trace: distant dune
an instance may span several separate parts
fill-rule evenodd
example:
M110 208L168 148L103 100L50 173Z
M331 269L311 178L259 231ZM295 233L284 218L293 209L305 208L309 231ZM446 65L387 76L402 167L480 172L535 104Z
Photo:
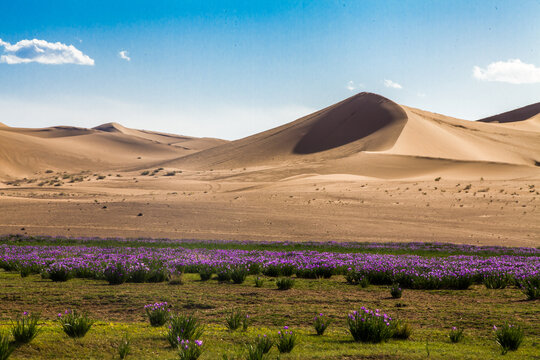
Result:
M220 168L235 168L249 166L270 166L290 169L292 176L310 169L323 174L340 173L387 178L410 177L428 175L434 170L438 172L444 171L457 177L480 176L483 172L492 176L513 178L538 174L540 169L536 165L540 159L540 130L529 124L538 122L538 118L524 119L503 124L466 121L399 105L379 95L368 93L360 93L341 102L282 126L252 136L163 163L172 166L189 167L197 169Z
M11 128L0 124L0 177L13 177L25 175L51 168L55 170L72 171L103 169L134 169L157 166L199 170L257 167L266 171L270 179L280 179L305 173L342 174L382 178L407 178L442 173L455 177L491 176L498 178L536 177L540 172L540 103L473 122L453 118L396 104L390 100L372 93L361 93L326 108L279 127L231 142L208 138L199 138L126 128L116 123L109 123L90 129L62 126L40 129Z

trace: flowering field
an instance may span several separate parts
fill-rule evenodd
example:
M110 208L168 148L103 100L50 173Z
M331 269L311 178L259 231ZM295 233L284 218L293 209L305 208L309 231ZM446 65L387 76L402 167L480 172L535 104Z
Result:
M165 281L169 274L207 272L219 274L238 272L271 276L296 276L302 278L327 278L333 275L346 275L351 281L364 277L372 284L386 284L399 283L403 287L425 289L450 288L461 289L475 283L482 283L486 278L503 277L516 285L531 280L536 281L540 276L540 256L502 255L485 256L465 255L453 255L444 257L363 253L344 253L313 251L280 251L224 249L183 248L70 246L24 246L4 244L0 246L0 267L6 270L49 274L53 280L72 277L102 279L123 282Z

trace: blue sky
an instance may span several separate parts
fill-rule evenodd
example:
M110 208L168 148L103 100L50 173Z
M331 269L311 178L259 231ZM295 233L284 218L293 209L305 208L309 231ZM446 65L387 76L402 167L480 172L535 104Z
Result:
M362 91L376 92L402 104L466 119L475 119L540 101L540 1L534 1L216 1L0 1L0 121L12 126L29 127L64 125L90 127L115 120L126 126L191 135L235 139L285 123Z

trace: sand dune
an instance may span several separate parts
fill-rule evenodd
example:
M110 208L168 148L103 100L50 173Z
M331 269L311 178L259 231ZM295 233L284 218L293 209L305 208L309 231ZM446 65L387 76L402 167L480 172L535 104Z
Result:
M340 173L387 178L411 177L430 174L435 170L447 173L454 169L459 177L477 176L485 169L486 174L495 175L497 164L501 165L497 177L519 177L537 174L540 169L534 166L540 161L540 136L535 126L538 119L519 120L506 127L491 123L466 121L399 105L379 95L368 93L361 93L339 103L280 127L171 161L164 162L165 165L201 169L223 169L256 166L289 167L294 174L315 167L322 173ZM375 162L366 154L380 154ZM465 168L475 169L471 173L463 172ZM404 173L401 169L416 169ZM464 166L458 163L470 163L471 166ZM519 119L524 116L514 116Z
M118 124L107 124L91 129L63 126L37 129L15 128L4 126L0 128L0 177L12 178L31 175L49 169L57 171L77 172L84 170L96 171L101 170L119 170L136 166L143 167L147 164L174 158L224 143L224 140L203 138L197 138L148 132L126 128Z
M310 172L325 174L339 173L388 179L421 177L439 173L465 178L485 175L500 178L536 177L540 170L540 104L535 104L478 121L467 121L404 106L373 93L360 93L331 106L287 124L232 142L208 138L197 138L128 128L116 123L108 123L91 129L62 126L40 129L11 128L4 125L0 129L0 176L18 176L42 171L46 168L68 171L104 169L137 170L153 166L198 170L257 168L265 179L276 180Z

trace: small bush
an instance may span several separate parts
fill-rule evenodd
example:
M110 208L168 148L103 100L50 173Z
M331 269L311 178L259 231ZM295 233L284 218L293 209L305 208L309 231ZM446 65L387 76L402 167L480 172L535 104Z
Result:
M120 263L115 263L108 265L103 274L105 279L112 285L119 285L125 283L129 279L129 275L128 271L124 265Z
M358 342L378 343L389 340L393 335L393 326L391 326L391 318L384 314L380 314L378 309L374 312L363 307L359 311L355 311L348 315L347 323L351 334L354 340Z
M292 288L294 286L295 280L287 277L288 278L282 278L277 280L276 283L278 289L281 290L288 290Z
M264 279L260 277L257 277L255 280L255 287L259 288L262 287L263 287L264 283Z
M237 266L231 270L230 277L231 275L231 280L236 284L242 284L245 280L248 274L248 270L246 267L242 266Z
M62 282L67 281L73 277L73 273L71 269L62 264L53 264L46 270L48 274L48 278L55 282Z
M271 338L264 334L264 335L260 336L260 334L255 341L254 344L255 347L261 350L262 354L266 354L270 351L274 344L274 342Z
M365 276L359 272L349 269L345 274L345 278L347 282L348 283L352 285L359 285L363 288L365 288L370 285L369 284L369 279Z
M90 329L94 322L93 320L89 318L87 314L81 314L73 310L70 311L66 310L64 314L58 313L58 320L60 323L64 332L71 338L83 338Z
M246 316L241 310L233 309L232 309L229 315L226 316L226 324L228 329L232 331L237 330L242 324Z
M449 336L450 341L453 343L457 343L461 341L463 339L464 335L464 329L462 328L453 327L450 331Z
M143 171L142 171L140 175L145 176L149 174L150 172L147 170Z
M325 317L323 313L319 313L319 314L315 316L313 325L317 335L322 336L327 328L331 324L331 320L329 318Z
M199 268L199 272L198 270L201 280L202 281L206 281L211 279L213 272L214 274L214 270L212 267L203 265Z
M13 351L14 351L14 347L10 344L9 338L9 334L8 333L0 332L0 360L7 360L10 356Z
M528 279L523 281L520 285L522 291L526 296L528 300L533 300L540 299L540 278L535 278L531 279Z
M193 340L201 338L204 332L204 328L196 317L192 316L187 316L182 314L178 314L170 317L169 324L169 328L166 337L172 347L176 347L181 340Z
M393 284L390 289L390 293L392 298L397 299L402 297L402 288L398 285L400 284Z
M521 327L512 325L505 323L502 327L498 328L495 326L493 327L495 332L496 342L501 348L501 352L503 355L510 351L516 351L522 343L524 335Z
M196 340L192 341L185 339L178 338L178 352L180 360L194 360L198 359L201 355L203 350L203 344L202 340Z
M507 287L512 280L508 275L504 274L492 274L484 276L483 281L483 283L487 289L503 289Z
M31 315L26 312L24 312L22 316L17 316L17 319L12 324L11 331L16 343L25 344L30 342L37 336L40 331L40 327L38 324L40 318L39 314L33 314Z
M167 269L163 267L158 267L160 268L155 268L149 271L147 282L154 283L158 283L167 281L169 278L169 273Z
M229 282L231 279L231 271L227 268L222 268L217 271L217 280L220 282Z
M23 278L27 277L32 273L32 269L28 266L21 266L19 269L20 276Z
M131 341L127 334L125 334L118 344L118 354L120 359L126 359L129 354L130 354L131 350Z
M144 306L145 311L149 320L151 326L155 327L159 327L164 325L167 321L170 313L170 309L167 302L162 302L160 303L148 304Z
M412 329L409 323L399 320L397 320L392 322L393 332L392 338L397 339L405 340L409 338L412 333Z
M282 331L278 331L278 338L276 344L277 349L281 353L289 353L292 351L296 344L297 338L296 334L291 331L288 330L288 326L284 326L284 330Z

